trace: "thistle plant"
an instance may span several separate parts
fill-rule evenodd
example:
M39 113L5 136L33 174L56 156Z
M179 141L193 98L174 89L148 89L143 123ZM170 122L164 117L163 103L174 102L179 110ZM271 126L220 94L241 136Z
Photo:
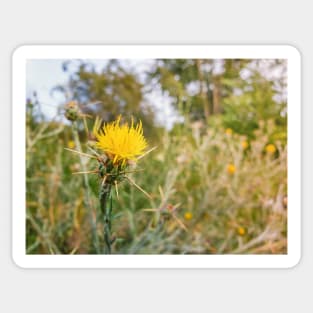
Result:
M112 229L112 186L116 187L115 188L118 197L118 184L125 179L127 179L132 182L129 176L126 175L128 167L144 154L147 144L146 140L143 135L143 131L141 121L134 127L133 119L130 126L127 124L120 125L121 116L119 116L117 120L109 124L101 126L100 120L97 119L94 126L93 133L97 141L95 146L101 153L98 157L98 172L101 182L99 191L100 211L104 226L104 232L105 252L110 255L111 251L111 246L116 238L111 235Z
M111 254L112 250L112 245L116 239L112 234L112 216L113 208L112 189L115 189L118 198L118 184L126 180L144 193L147 197L151 198L149 194L140 187L135 182L128 174L137 171L132 169L136 162L155 148L153 148L147 151L148 144L143 134L143 130L141 121L134 126L133 118L130 125L127 123L121 124L121 115L113 123L102 124L99 118L96 119L93 129L93 134L96 140L92 147L95 149L89 148L94 153L90 154L82 153L74 150L68 149L74 152L96 159L98 163L97 169L89 171L77 172L83 174L90 173L97 174L100 180L99 185L99 197L100 211L99 213L100 221L103 226L104 253Z

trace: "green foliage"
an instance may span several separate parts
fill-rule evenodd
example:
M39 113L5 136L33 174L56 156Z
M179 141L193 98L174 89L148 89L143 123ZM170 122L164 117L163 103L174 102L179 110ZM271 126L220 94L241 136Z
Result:
M286 105L285 103L278 103L274 101L274 92L272 83L268 81L257 73L255 73L250 83L242 82L235 87L240 91L240 95L235 95L233 94L224 98L223 103L224 112L223 117L223 123L225 127L229 127L239 134L245 134L251 138L253 137L253 133L258 127L258 121L275 120L276 124L281 126L280 131L283 132L283 130L286 126L287 121L286 117L282 116L282 113Z
M219 84L222 76L224 80L232 81L237 80L239 73L250 60L224 60L224 70L223 74L214 72L217 60L205 59L165 59L157 61L157 66L150 74L151 81L157 81L160 85L163 91L173 98L173 104L183 115L188 114L192 120L206 119L211 115L221 112L221 96L227 96L233 91L228 84Z

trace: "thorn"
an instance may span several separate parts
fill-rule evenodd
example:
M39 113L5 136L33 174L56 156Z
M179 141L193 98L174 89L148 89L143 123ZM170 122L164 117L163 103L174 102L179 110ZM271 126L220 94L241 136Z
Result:
M75 150L68 148L63 148L66 150L79 154L90 158L94 158L97 159L97 157L92 155L88 154Z
M131 183L142 192L150 199L152 200L152 199L151 195L150 195L138 185L129 177L125 175L125 176L129 181Z
M102 181L101 186L102 187L103 187L107 178L107 175L105 175Z
M172 214L172 215L176 221L180 226L182 228L187 232L188 231L187 228L179 218L176 218L178 217L174 214Z
M84 174L95 173L99 173L99 171L97 170L93 170L91 171L85 171L75 172L71 173L74 175L77 174Z
M119 199L118 187L117 182L116 180L114 181L116 193L117 195L117 199Z
M94 153L97 157L101 158L101 156L93 149L89 146L87 146L88 149Z
M142 158L157 148L157 146L156 146L152 148L146 152L142 155L137 158L137 160L141 159Z

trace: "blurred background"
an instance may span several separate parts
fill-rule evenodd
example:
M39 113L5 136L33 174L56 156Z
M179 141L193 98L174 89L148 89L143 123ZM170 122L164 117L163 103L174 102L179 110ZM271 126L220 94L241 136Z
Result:
M286 60L212 59L118 60L59 60L31 60L27 61L26 137L27 195L27 254L84 254L95 253L92 241L90 221L84 199L86 192L82 177L71 173L82 170L79 157L63 148L78 149L73 134L71 122L64 117L64 108L68 102L76 100L84 117L78 121L79 140L83 151L87 151L88 134L85 128L92 129L95 116L99 116L106 122L113 121L120 113L126 122L132 117L143 122L144 133L151 147L156 146L155 150L140 161L138 168L144 171L132 174L132 179L151 195L151 200L125 181L120 185L118 199L114 194L114 211L113 232L117 238L112 251L117 254L281 254L287 252L287 67ZM90 174L88 178L91 208L94 221L97 217L99 182L97 176ZM88 169L96 168L96 160L86 160ZM100 237L102 232L101 225L96 225Z

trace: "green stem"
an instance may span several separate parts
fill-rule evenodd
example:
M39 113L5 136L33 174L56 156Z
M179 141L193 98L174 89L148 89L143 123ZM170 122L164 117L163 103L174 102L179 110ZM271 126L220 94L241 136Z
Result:
M83 176L83 181L86 192L84 194L84 202L87 209L91 227L92 231L92 239L93 245L98 255L100 252L99 245L99 241L97 233L96 223L93 217L93 215L90 198L90 188L88 178L86 173L84 173ZM81 146L78 133L77 122L74 121L72 124L72 128L74 139L75 145L78 151L82 152ZM80 156L80 161L81 167L83 172L86 172L86 165L84 160L82 156Z
M111 254L111 246L113 241L111 236L112 218L112 201L111 188L111 184L103 184L105 185L101 186L99 195L100 201L100 207L102 215L104 226L104 240L105 244L104 253L107 254Z

